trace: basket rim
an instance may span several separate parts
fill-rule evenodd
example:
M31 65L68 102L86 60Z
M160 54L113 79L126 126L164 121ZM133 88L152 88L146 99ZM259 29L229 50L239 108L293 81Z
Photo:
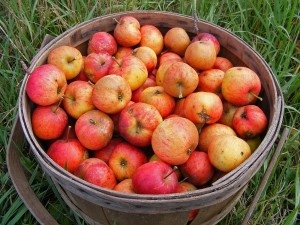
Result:
M127 194L99 187L89 183L64 170L52 161L37 142L30 127L26 121L26 110L24 109L26 101L25 87L27 82L28 74L25 74L20 91L19 102L19 114L21 123L23 130L32 150L38 159L40 164L53 176L62 176L63 179L75 185L81 185L84 190L95 194L99 193L121 200L135 201L139 202L148 203L159 200L162 202L178 202L194 200L198 197L212 194L223 190L232 188L237 185L243 186L246 181L242 181L248 169L254 166L261 166L261 163L250 163L251 161L247 160L234 170L230 172L211 186L188 193L180 193L160 195ZM268 152L263 150L272 146L279 132L283 120L284 102L283 96L276 78L269 66L259 53L252 48L242 39L233 33L217 25L207 21L200 19L197 22L198 26L202 23L208 24L227 33L237 39L251 50L261 61L268 70L274 84L276 92L274 94L277 101L274 118L278 122L276 123L269 124L268 130L264 138L255 153L250 156L251 158L266 156ZM150 16L157 14L169 16L179 16L193 21L194 17L172 12L151 10L138 10L136 11L128 11L110 14L93 18L87 21L81 23L59 35L43 47L40 50L32 60L28 71L32 71L45 51L51 49L62 38L66 35L70 35L75 30L83 27L86 25L106 18L119 17L126 14L132 15L139 14ZM267 135L271 138L266 139ZM230 178L234 178L229 182ZM239 179L240 183L236 183Z

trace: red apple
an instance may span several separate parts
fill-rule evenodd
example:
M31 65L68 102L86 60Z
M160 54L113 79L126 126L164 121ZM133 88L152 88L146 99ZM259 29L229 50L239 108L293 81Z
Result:
M268 124L268 120L264 112L258 106L254 105L247 105L238 108L235 113L232 120L233 128L239 136L245 139L253 138L262 134L266 129Z
M171 166L161 161L154 161L152 162L148 162L139 167L133 175L132 178L132 182L134 191L139 194L167 194L176 192L178 186L178 182L177 177L173 170Z
M164 87L165 92L172 96L177 98L181 98L185 97L191 93L197 88L199 80L197 72L190 66L187 64L183 62L174 62L169 66L165 72L162 82L162 86Z
M185 116L193 122L197 124L211 124L217 122L220 118L222 114L223 110L223 107L222 102L219 96L213 93L209 92L195 92L190 94L186 97L186 98L184 102Z
M175 108L174 109L173 114L183 117L185 117L184 103L185 99L186 98L180 98L182 99L178 99L175 104Z
M66 78L63 72L57 67L51 64L46 64L39 66L32 71L29 76L26 85L26 92L30 100L35 103L42 106L51 105L59 101L63 97L67 84Z
M83 60L82 55L80 51L74 47L66 45L64 45L55 48L49 52L47 60L48 63L56 66L61 70L63 71L65 75L67 80L69 80L75 78L80 72L82 68Z
M212 68L215 62L217 54L216 53L214 45L210 42L206 41L195 41L190 44L187 48L185 52L184 57L187 63L194 68L198 70L207 70Z
M120 18L115 27L113 35L115 38L118 44L124 47L132 47L140 43L141 39L140 24L138 20L132 16L126 15Z
M167 70L175 61L176 60L172 61L174 60L169 60L167 61L166 61L159 65L159 66L156 72L155 79L156 83L158 86L162 86L165 74Z
M234 130L230 127L226 125L218 123L212 123L214 124L209 124L203 127L199 135L199 140L198 147L200 151L207 152L208 150L209 145L213 139L214 137L214 136L226 134L235 135L236 137L236 134Z
M140 95L139 101L142 102L147 103L154 106L159 112L161 115L163 119L172 113L175 107L175 99L164 91L164 88L160 86L155 86L153 87L149 87L143 90L141 94Z
M77 169L81 162L83 162L87 157L88 159L88 152L86 148L82 146L78 139L72 138L68 138L64 139L59 139L52 143L48 149L47 148L47 153L52 160L60 166L66 170L72 173Z
M229 69L233 67L233 65L231 61L227 58L219 56L217 56L215 62L213 66L214 69L219 69L225 72Z
M235 67L228 69L225 73L222 84L222 94L225 100L235 105L240 106L251 104L254 104L259 97L258 96L260 92L261 88L261 82L259 77L254 71L249 68L245 67Z
M183 59L177 54L173 52L163 52L159 57L158 61L158 65L162 65L164 62L171 61L175 62L178 61L183 62Z
M99 53L92 53L86 56L85 60L84 61L84 71L89 80L95 83L101 78L109 73L109 70L113 62L112 57L112 56L105 52L101 52Z
M157 85L156 84L155 80L152 79L148 77L144 83L144 84L134 91L132 93L131 101L135 102L139 102L140 95L143 90L148 87L152 87Z
M128 56L118 59L114 59L114 60L109 70L109 74L116 74L122 76L128 82L130 86L132 91L133 91L137 89L144 84L148 76L148 72L146 67L144 63L138 58L132 55L128 55Z
M43 140L49 140L58 138L63 134L65 129L66 129L68 122L68 118L67 114L59 105L55 104L56 105L44 106L37 106L33 111L31 117L31 121L33 133L39 138Z
M180 181L176 192L179 193L187 192L197 190L197 187L189 182L185 181L181 182ZM195 210L191 210L189 214L188 221L192 221L197 215L199 211L199 209L193 209Z
M70 82L79 80L82 81L89 81L89 80L85 72L84 71L84 61L86 57L87 56L82 56L83 60L82 67L79 73L76 77L71 80L68 81Z
M114 188L115 191L121 192L129 194L135 193L133 189L132 179L130 178L126 178L128 179L125 179L118 183L117 184Z
M83 146L91 150L98 150L104 147L108 144L112 137L114 126L112 119L106 114L99 110L95 109L87 112L81 115L77 120L75 124L75 129L76 135Z
M141 34L141 39L139 45L142 46L146 46L152 49L153 49L156 54L156 55L160 54L164 46L163 37L163 36L159 29L153 25L147 24L142 26L141 26L140 30Z
M145 154L141 149L126 142L122 142L118 144L117 144L113 150L108 164L110 168L114 171L115 176L118 181L121 181L128 178L131 178L134 173L137 169L139 167L148 161L146 156Z
M179 166L180 170L182 173L184 177L188 177L187 181L188 181L196 186L201 186L207 184L213 176L214 172L214 169L208 157L207 153L199 151L193 151L190 156L188 160L183 164Z
M135 48L132 53L135 57L139 58L145 65L148 71L149 72L150 72L156 68L157 62L157 56L153 49L149 48L151 47L144 46L140 46L140 47Z
M86 112L95 108L92 101L92 96L93 86L89 83L85 81L81 81L80 80L76 81L70 82L66 89L63 101L63 106L67 113L72 117L76 119L81 115Z
M115 134L119 134L119 121L120 113L124 110L126 110L124 109L135 102L131 101L130 101L121 112L113 114L111 114L109 115L112 120L113 120L114 126L114 132Z
M104 112L110 114L118 113L128 104L131 99L132 95L131 89L127 81L123 77L114 74L110 74L103 77L98 80L94 86L92 93L92 101L95 107Z
M238 107L226 101L223 101L223 112L219 120L218 119L218 123L220 123L228 126L232 128L233 127L232 122L233 116L235 112Z
M177 116L175 117L170 117L161 122L153 132L151 142L154 153L163 161L171 165L179 165L185 163L188 159L191 153L194 151L198 144L198 140L199 136L198 131L195 125L191 121L187 119L182 117Z
M115 38L109 33L104 31L101 31L94 33L91 37L88 42L87 54L104 52L108 53L110 55L114 55L117 51L117 44Z
M179 27L173 27L167 31L164 37L164 44L167 49L181 56L183 56L185 52L186 49L190 43L190 38L186 31L183 28Z
M117 51L114 55L115 58L118 59L119 59L132 54L133 50L134 49L130 47L126 47L118 46Z
M222 100L222 93L221 88L224 75L224 73L222 70L216 69L209 69L199 73L199 79L198 86L197 90L200 91L211 92L217 94Z
M108 164L108 162L113 150L116 146L118 144L124 141L122 138L118 137L112 137L112 138L107 145L99 150L93 151L93 157L98 158L102 160L106 163Z
M202 33L198 33L194 38L193 36L192 42L199 41L208 41L212 43L214 45L217 56L218 55L220 51L220 45L219 41L216 37L216 36L210 33L204 32L200 32Z
M208 151L209 160L215 168L223 172L229 172L237 167L247 159L251 154L251 150L249 146L245 140L236 136L232 135L218 135L214 137L209 146Z
M95 158L88 158L83 161L74 172L74 175L88 182L101 187L109 189L114 189L117 183L116 179L113 172L109 166L103 161L101 159Z
M158 110L153 106L146 103L138 102L130 105L121 111L119 118L119 132L122 137L130 143L134 145L142 147L151 145L151 140L152 134L155 129L163 120Z

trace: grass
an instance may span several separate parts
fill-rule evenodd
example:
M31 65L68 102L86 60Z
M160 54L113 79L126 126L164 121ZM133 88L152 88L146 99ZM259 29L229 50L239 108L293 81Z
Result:
M300 70L300 43L299 39L300 25L300 2L293 0L260 0L254 1L234 0L203 0L198 2L196 11L199 18L207 20L230 30L239 36L259 52L271 67L281 87L285 100L285 110L283 126L290 128L291 132L285 144L265 189L250 220L250 224L281 224L290 225L299 223L300 175L299 131L300 111ZM193 15L192 6L194 2L186 0L123 0L105 0L101 1L91 0L64 0L60 1L48 0L29 0L19 1L1 0L0 5L0 92L1 99L0 106L0 179L1 183L0 196L0 224L38 224L16 193L8 174L5 158L8 140L17 111L16 105L18 98L18 93L24 74L20 61L24 61L28 65L38 49L45 35L49 34L56 36L75 25L94 17L120 11L139 10L157 10L172 11L188 15ZM28 150L28 145L21 146L21 160L30 178L30 183L36 194L56 220L63 224L84 224L83 220L72 212L60 198L48 177L41 170L38 164ZM249 186L232 212L226 216L220 224L239 224L243 217L258 187L269 162L269 157L262 167L250 182Z

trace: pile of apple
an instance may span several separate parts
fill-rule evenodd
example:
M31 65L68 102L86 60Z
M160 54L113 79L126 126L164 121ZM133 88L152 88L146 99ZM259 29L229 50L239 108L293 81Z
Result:
M260 100L261 83L259 76L252 70L246 67L234 66L229 58L219 56L221 46L215 35L208 33L200 33L191 37L183 28L177 27L171 28L164 34L156 27L150 24L141 25L137 19L131 16L125 15L116 22L115 29L111 33L100 31L93 34L88 42L87 54L83 55L79 50L71 46L61 46L49 51L47 63L38 67L32 71L27 81L26 92L30 100L35 104L31 117L32 129L37 138L44 142L48 156L66 170L83 179L98 186L128 193L145 194L163 194L190 191L207 186L221 174L231 171L247 159L259 144L268 124L266 115L255 103Z

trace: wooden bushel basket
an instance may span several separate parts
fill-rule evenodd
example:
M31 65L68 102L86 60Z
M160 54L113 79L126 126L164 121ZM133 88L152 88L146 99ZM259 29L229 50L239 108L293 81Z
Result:
M195 34L195 24L201 32L208 32L214 34L218 39L221 45L220 55L227 57L237 66L247 66L256 72L260 77L262 84L261 96L264 100L258 104L267 115L269 122L267 131L259 147L246 161L237 168L216 181L209 187L186 193L162 195L148 195L126 194L98 187L74 176L57 165L48 157L43 148L43 144L34 136L31 125L31 113L34 105L29 101L25 91L28 75L26 74L20 91L19 108L19 116L23 130L33 152L42 168L51 178L67 204L76 212L80 214L89 224L116 225L187 225L189 210L199 209L198 216L189 224L193 225L200 224L215 224L231 211L244 191L249 181L260 168L268 155L278 135L283 120L283 98L278 84L270 68L260 55L241 39L227 30L202 20L195 21L193 17L168 12L154 11L135 11L119 13L98 17L73 27L51 41L41 49L32 61L29 71L46 62L47 56L52 49L62 45L70 45L78 48L82 53L86 55L87 42L93 33L100 31L112 32L118 19L124 15L132 15L140 21L141 25L150 24L157 26L164 33L172 27L179 26L185 29L191 36Z

